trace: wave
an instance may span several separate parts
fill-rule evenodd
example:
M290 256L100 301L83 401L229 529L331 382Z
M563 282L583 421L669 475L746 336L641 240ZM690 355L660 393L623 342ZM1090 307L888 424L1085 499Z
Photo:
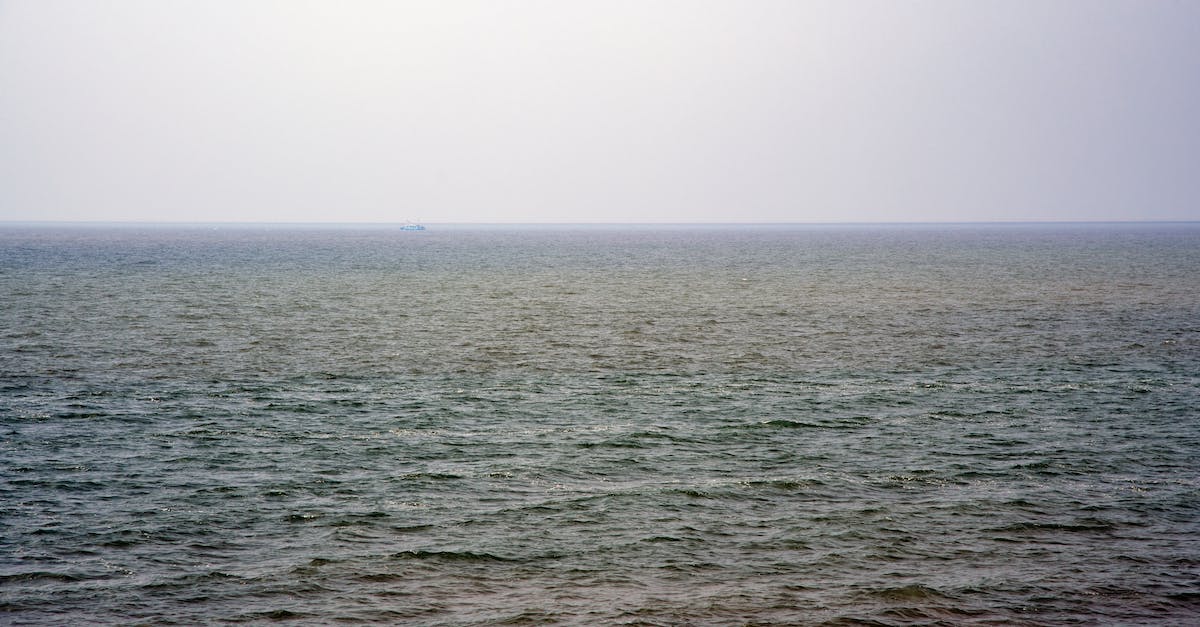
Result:
M491 553L460 550L462 551L414 550L407 550L391 554L391 559L406 560L448 562L519 562L524 560L500 556Z

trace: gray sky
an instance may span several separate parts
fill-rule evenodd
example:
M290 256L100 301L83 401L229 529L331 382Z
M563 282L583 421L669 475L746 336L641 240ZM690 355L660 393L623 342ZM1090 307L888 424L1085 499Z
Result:
M187 0L0 0L0 220L571 222L739 222L1017 220L1200 220L1200 2L1156 0L845 1L563 0L411 1Z

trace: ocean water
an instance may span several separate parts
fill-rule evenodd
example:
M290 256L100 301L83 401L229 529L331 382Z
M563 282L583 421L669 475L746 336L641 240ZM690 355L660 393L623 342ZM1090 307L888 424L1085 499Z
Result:
M414 234L393 228L225 226L0 226L0 624L380 623L426 625L542 624L593 625L1197 624L1200 620L1200 224L731 227L434 227Z

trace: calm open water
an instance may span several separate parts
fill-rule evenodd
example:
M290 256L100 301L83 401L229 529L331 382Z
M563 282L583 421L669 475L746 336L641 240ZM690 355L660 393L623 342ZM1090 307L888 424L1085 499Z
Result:
M1200 622L1200 224L926 226L438 228L410 234L393 228L0 226L0 624L292 622L378 622L426 625L497 624L1180 624Z

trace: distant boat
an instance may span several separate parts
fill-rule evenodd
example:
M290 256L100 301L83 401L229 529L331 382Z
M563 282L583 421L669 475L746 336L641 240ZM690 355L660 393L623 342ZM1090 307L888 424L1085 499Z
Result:
M400 227L400 230L405 231L422 231L426 230L426 227L420 224L414 223L406 223Z

